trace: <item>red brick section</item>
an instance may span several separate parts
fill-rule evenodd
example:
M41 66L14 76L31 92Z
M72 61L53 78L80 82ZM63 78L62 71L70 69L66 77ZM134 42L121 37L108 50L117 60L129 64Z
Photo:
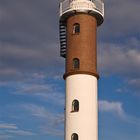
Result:
M88 74L96 76L98 79L99 77L99 76L97 72L97 53L96 42L96 38L97 22L95 17L85 14L78 14L73 16L72 16L67 19L67 50L66 55L67 53L66 60L66 71L64 75L64 80L67 76L75 74ZM80 68L75 70L74 71L73 64L73 60L74 58L78 58L80 61ZM76 34L73 34L73 26L75 23L79 23L80 25L80 33Z

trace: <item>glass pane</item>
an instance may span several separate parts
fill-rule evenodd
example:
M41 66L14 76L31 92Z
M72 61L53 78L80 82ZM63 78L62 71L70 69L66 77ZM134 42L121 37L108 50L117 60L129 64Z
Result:
M72 103L72 111L74 112L78 112L79 110L79 101L78 100L74 100Z
M74 58L73 61L73 68L75 69L79 69L80 63L78 58Z
M74 135L73 133L71 139L74 140L78 140L78 136L75 132Z
M75 23L73 27L73 31L74 35L75 33L79 33L80 31L80 24L79 23Z

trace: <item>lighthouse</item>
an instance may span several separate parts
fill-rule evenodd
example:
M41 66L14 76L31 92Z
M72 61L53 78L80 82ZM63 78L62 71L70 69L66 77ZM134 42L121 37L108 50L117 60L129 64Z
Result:
M98 140L98 95L97 93L99 76L97 70L97 54L96 37L97 27L103 23L104 19L104 4L103 0L64 0L60 2L60 55L65 58L65 69L64 78L66 82L65 115L65 140Z

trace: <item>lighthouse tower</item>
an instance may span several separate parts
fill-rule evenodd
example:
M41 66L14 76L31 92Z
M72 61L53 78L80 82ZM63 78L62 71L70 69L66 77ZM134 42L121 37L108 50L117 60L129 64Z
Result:
M97 72L97 56L96 39L96 35L97 27L103 23L104 17L104 5L103 0L63 0L60 4L60 55L66 59L66 68L64 78L66 81L66 92L65 115L65 140L98 140L98 113L97 92L97 83L99 76Z

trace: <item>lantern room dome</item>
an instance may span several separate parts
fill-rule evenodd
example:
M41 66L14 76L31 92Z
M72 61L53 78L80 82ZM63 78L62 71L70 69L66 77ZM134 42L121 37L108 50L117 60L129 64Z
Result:
M64 21L69 17L75 14L81 13L85 13L93 16L96 17L98 25L102 24L104 19L104 4L103 0L62 0L64 1L60 2L60 21Z

